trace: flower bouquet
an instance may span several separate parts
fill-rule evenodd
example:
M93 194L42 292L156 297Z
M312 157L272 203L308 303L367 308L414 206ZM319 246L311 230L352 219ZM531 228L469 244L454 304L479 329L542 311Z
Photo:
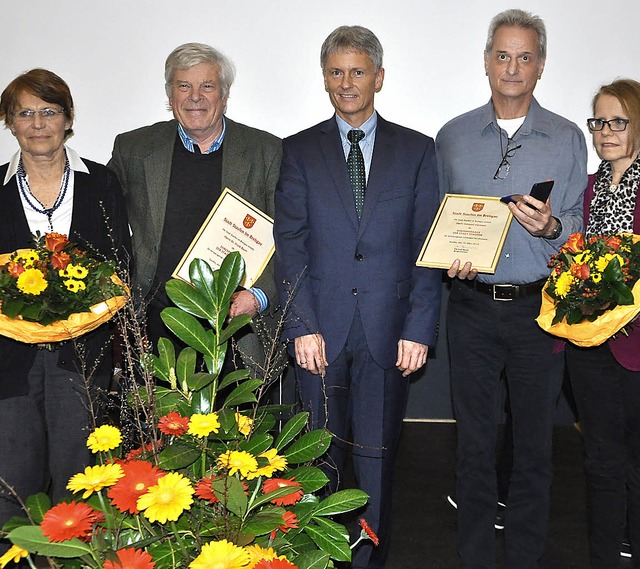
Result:
M536 321L543 329L557 336L565 338L577 345L586 347L599 345L620 331L634 319L640 311L640 236L625 234L585 237L580 233L574 233L553 257L548 265L553 269L543 291L541 311Z
M48 233L43 236L37 234L34 238L34 247L0 255L0 334L25 343L46 343L67 340L89 332L110 319L126 303L126 288L115 272L115 261L100 261L69 241L66 236L58 233Z
M250 320L246 314L227 320L231 297L241 280L245 268L239 253L231 253L216 271L199 258L190 263L191 284L178 279L167 282L166 292L177 307L166 308L162 313L163 322L186 346L176 355L173 344L164 337L158 344L158 354L143 358L142 366L162 380L126 397L134 412L144 417L142 430L136 436L138 447L126 453L121 429L108 424L92 431L86 444L95 454L98 463L73 476L67 486L75 497L52 507L46 495L30 496L25 505L29 519L14 518L3 527L14 546L7 555L13 559L34 553L48 557L55 567L106 569L126 568L147 569L191 568L256 569L323 569L352 558L348 531L331 517L363 506L368 498L361 490L344 490L320 498L315 494L327 484L329 478L313 463L327 451L332 436L325 429L306 431L308 413L297 413L279 426L280 406L259 405L265 385L262 379L251 378L248 370L236 370L222 378L220 374L230 337ZM361 539L378 540L369 526L362 520Z

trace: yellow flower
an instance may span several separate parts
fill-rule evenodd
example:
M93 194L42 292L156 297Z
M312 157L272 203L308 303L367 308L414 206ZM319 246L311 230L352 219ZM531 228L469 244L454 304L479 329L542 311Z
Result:
M176 521L184 510L190 509L193 499L194 490L188 478L176 472L170 472L158 480L157 484L148 488L146 493L139 497L137 501L137 508L144 511L145 517L152 522L166 523L168 521Z
M29 268L20 274L17 280L17 287L23 292L27 294L38 295L42 293L47 288L48 284L42 272L38 269L33 268Z
M583 251L585 252L578 253L574 258L574 262L578 264L588 264L592 257L591 253L587 251Z
M121 444L122 438L120 430L114 426L108 425L104 425L95 429L89 436L87 442L87 447L94 453L116 449Z
M89 271L84 267L80 265L73 265L69 264L67 268L67 272L68 276L77 279L82 279L86 277Z
M210 542L203 546L200 554L193 560L189 566L190 569L247 569L249 562L249 555L243 548L236 545L223 539L222 541Z
M23 261L22 265L26 268L31 267L34 263L40 259L39 255L36 250L30 249L24 251L20 254L15 257L14 261L17 262Z
M195 414L191 416L189 424L188 433L194 436L205 437L212 433L217 433L220 427L220 424L217 413L211 413L207 414Z
M596 267L600 272L604 271L611 261L615 258L617 258L621 267L625 266L624 265L624 260L621 256L617 254L608 253L603 256L599 257L595 262Z
M236 422L238 426L238 431L243 435L247 436L250 434L253 424L253 419L250 418L237 412L236 411L235 416Z
M124 474L122 467L118 464L111 463L111 464L92 466L85 468L84 472L74 475L68 482L67 489L75 493L84 490L83 499L87 498L94 492L100 491L102 488L109 487L115 484Z
M86 289L86 285L83 281L70 279L64 281L64 284L68 290L75 293Z
M245 550L249 555L249 561L248 568L251 569L262 559L267 560L273 560L275 559L284 560L287 558L284 556L279 556L273 548L266 549L256 544L245 546Z
M12 545L0 558L0 569L2 569L6 567L10 561L17 563L19 562L21 558L26 558L30 553L16 545Z
M255 473L258 467L257 461L253 455L245 451L226 451L218 457L217 463L220 468L228 469L230 476L238 472L242 476L246 478L253 474L252 479L258 475Z
M564 298L571 291L571 286L575 283L576 279L569 271L564 271L566 272L561 273L557 279L555 285L556 294L561 298Z
M287 465L287 461L285 457L277 455L277 449L271 449L258 455L260 457L265 458L269 461L268 465L258 468L255 473L253 473L247 478L251 479L260 476L271 477L276 471L285 469Z
M599 272L592 272L590 276L591 280L595 283L599 283L602 279L602 274Z

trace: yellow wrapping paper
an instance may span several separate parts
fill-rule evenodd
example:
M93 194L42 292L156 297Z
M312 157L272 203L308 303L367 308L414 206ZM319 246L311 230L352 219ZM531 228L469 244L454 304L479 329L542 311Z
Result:
M91 331L111 319L125 304L127 300L127 296L115 296L91 307L91 312L76 313L71 315L68 319L55 322L45 326L38 323L24 320L20 318L9 318L0 312L0 334L18 341L31 344L44 343L53 343L67 340L78 337ZM128 293L128 289L115 273L111 278L114 283L122 287ZM7 263L12 254L0 254L0 265Z
M586 321L576 324L568 325L565 320L554 325L551 324L556 312L554 300L547 294L545 290L549 283L545 284L542 294L542 303L539 315L536 320L542 329L556 336L564 338L581 347L587 347L598 346L618 332L640 313L640 280L638 280L632 290L635 302L631 305L620 305L600 316L593 322Z

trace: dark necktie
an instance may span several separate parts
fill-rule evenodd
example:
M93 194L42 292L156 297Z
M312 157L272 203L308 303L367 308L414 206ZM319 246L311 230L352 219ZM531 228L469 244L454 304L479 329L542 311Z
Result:
M347 137L351 145L347 160L347 164L350 182L353 190L356 211L359 219L361 216L363 207L366 183L366 179L364 159L359 143L365 136L364 132L360 130L351 130L347 132Z

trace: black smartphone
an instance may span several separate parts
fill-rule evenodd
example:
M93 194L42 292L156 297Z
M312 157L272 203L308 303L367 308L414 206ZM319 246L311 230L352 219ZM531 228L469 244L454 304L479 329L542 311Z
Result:
M554 180L547 180L549 181L540 182L533 184L532 189L531 187L530 195L536 199L542 202L546 202L549 196L554 184Z

